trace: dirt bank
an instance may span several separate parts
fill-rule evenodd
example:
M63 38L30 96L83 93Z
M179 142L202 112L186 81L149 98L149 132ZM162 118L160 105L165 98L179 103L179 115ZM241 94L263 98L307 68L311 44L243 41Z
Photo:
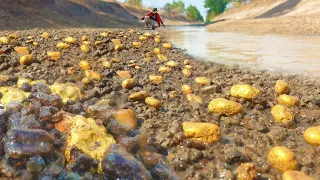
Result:
M21 177L35 179L40 177L61 179L65 178L108 179L122 178L155 179L236 179L236 176L253 177L260 179L281 179L281 172L274 167L279 167L268 160L268 151L275 146L285 146L293 152L295 157L289 163L295 164L291 167L319 179L319 148L306 143L303 133L308 127L320 124L320 82L297 76L284 76L265 71L253 71L235 66L226 66L209 62L203 62L189 56L182 50L161 45L167 40L160 36L161 43L155 43L156 34L146 34L147 38L143 40L140 32L135 32L124 29L120 31L97 29L46 30L49 34L43 34L44 30L39 29L30 31L1 31L0 37L15 33L20 36L11 35L10 43L0 45L0 86L1 96L0 103L10 103L0 110L1 140L0 153L1 163L0 177ZM278 102L278 96L274 89L275 84L280 78L289 84L289 91L283 85L282 91L301 100L288 110L294 114L294 120L292 116L276 121L270 111ZM237 84L248 84L258 88L261 94L252 99L238 98L230 95L230 88ZM242 107L244 111L228 108L219 112L208 113L208 105L215 98L225 98L237 102L236 107ZM30 65L21 65L26 59L19 60L21 53L28 51L15 46L27 47L34 58ZM188 126L183 122L206 123L211 124ZM51 56L49 51L60 52L60 56ZM68 43L59 45L62 49L55 47L65 39ZM118 51L114 50L119 41L125 46L117 46ZM10 92L19 92L20 96L16 94L9 96ZM180 88L185 84L190 85L192 90L188 87ZM131 109L132 111L117 111L120 109ZM19 100L23 103L9 101L13 99ZM150 75L163 76L154 79ZM145 99L149 96L156 98L159 102L151 98ZM139 43L131 43L142 41L141 48ZM118 143L108 148L109 144ZM193 137L197 134L203 134L198 137ZM69 83L60 85L54 83Z
M48 28L90 27L101 28L105 28L138 27L144 25L139 23L142 13L148 10L142 8L135 8L129 7L124 4L120 4L113 0L33 0L29 1L19 0L15 1L7 0L2 0L0 6L0 30L17 29ZM186 24L195 22L187 20L184 16L170 17L164 16L164 20L170 25ZM139 12L139 14L135 13L132 9Z
M320 2L312 0L282 0L284 1L276 0L267 0L263 1L258 1L254 3L246 5L237 9L230 10L230 11L215 18L212 22L219 21L221 22L213 23L207 26L210 30L217 31L228 31L252 33L268 33L291 34L305 34L316 35L320 34L320 22L318 17L320 12Z

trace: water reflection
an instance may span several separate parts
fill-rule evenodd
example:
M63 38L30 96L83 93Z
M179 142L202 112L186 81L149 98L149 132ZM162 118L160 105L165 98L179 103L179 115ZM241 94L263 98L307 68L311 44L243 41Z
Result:
M272 70L279 70L300 73L308 73L314 75L320 76L320 36L316 36L272 35L251 35L238 33L222 32L210 32L204 27L171 27L168 32L168 38L177 46L187 50L188 54L210 61L218 62L219 63L232 64L236 63L243 66L249 66L254 68L258 68Z

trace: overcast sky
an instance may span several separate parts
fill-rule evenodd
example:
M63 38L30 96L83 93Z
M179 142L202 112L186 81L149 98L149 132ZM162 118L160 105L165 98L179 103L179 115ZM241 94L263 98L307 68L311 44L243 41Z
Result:
M201 13L204 18L205 18L206 14L206 11L204 7L204 0L182 0L186 5L186 9L189 5L193 5L197 7ZM172 3L173 0L143 0L143 2L144 6L149 7L155 7L162 8L167 2ZM124 2L124 0L123 0L119 0L117 1Z

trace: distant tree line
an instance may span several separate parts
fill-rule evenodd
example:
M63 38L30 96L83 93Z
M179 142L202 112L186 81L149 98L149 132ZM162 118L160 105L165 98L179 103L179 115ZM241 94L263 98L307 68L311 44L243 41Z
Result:
M227 8L238 7L245 3L247 3L253 1L259 1L257 0L204 0L204 6L207 10L206 22L210 22L211 19L227 10ZM199 11L195 6L191 5L186 8L185 3L181 0L173 0L173 2L171 3L166 3L163 9L170 16L174 16L180 14L185 14L188 19L200 21L204 21L203 17ZM142 7L142 0L125 0L125 2L132 6L138 7Z
M175 14L185 14L187 18L191 20L204 21L204 20L201 14L198 9L194 6L191 5L186 8L185 7L185 3L181 0L173 0L173 2L171 3L166 3L164 7L165 12L170 16L174 15Z

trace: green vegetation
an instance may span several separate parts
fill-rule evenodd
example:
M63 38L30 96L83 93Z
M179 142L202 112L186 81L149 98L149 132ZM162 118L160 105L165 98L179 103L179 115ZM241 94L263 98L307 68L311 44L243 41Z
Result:
M171 3L166 3L164 7L165 12L170 16L173 16L179 14L185 14L189 19L194 20L203 21L203 17L201 15L199 11L196 7L191 5L186 9L185 7L185 3L181 0L175 0Z
M206 22L210 22L211 19L218 15L222 13L226 10L228 5L232 5L232 7L238 7L243 3L250 1L248 0L205 0L205 4L204 7L209 9L208 10L206 20Z
M191 19L192 20L204 21L204 20L198 9L194 6L192 5L190 5L186 10L186 14L187 18Z
M204 7L209 9L207 14L206 21L206 22L210 21L213 17L218 15L222 13L226 10L227 5L229 4L231 0L205 0L205 4Z
M138 7L142 7L142 0L125 0L125 2L132 6Z
M166 3L164 7L164 11L165 10L167 14L172 15L174 13L178 13L183 14L185 11L185 5L183 1L179 0L177 1L173 1L171 5L171 3Z

